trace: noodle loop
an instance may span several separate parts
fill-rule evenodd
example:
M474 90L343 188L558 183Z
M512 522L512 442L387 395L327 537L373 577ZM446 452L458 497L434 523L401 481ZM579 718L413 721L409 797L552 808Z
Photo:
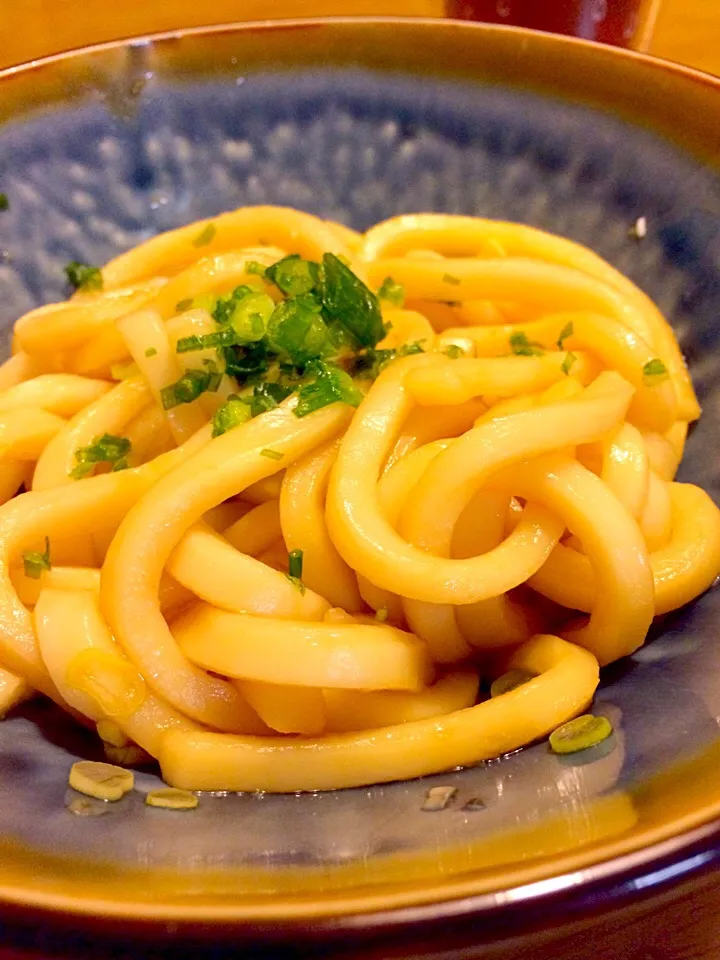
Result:
M720 571L720 511L702 489L673 481L698 404L673 331L647 296L597 255L566 239L524 226L469 217L423 214L393 218L362 234L299 211L266 206L240 209L154 237L110 262L67 302L39 307L16 321L13 356L0 367L0 715L38 690L121 749L158 759L166 782L181 789L294 791L343 788L421 776L500 756L543 737L587 708L598 685L600 667L639 649L654 619L709 589ZM501 693L492 679L510 669L525 681Z

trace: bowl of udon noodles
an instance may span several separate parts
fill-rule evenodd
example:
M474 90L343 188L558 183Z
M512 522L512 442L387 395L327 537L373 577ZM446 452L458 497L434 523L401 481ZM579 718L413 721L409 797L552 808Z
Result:
M290 940L422 929L424 941L469 929L476 943L556 910L562 892L641 891L711 860L720 802L717 779L720 660L716 640L720 546L717 371L720 295L719 85L705 77L636 55L536 33L438 21L330 20L215 28L111 44L6 71L0 80L0 318L5 333L0 395L0 902L72 923L134 924L185 939L199 931Z

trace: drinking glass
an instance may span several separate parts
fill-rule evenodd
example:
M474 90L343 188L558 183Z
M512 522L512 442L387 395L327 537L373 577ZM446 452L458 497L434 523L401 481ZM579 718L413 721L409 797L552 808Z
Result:
M658 10L660 0L446 0L445 14L453 18L532 28L640 50L647 48Z

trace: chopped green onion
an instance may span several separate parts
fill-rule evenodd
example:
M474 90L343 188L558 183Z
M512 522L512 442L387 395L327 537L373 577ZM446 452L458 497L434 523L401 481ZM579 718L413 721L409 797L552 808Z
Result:
M447 284L454 285L461 285L461 279L448 273L444 273L442 279L442 281Z
M326 323L326 328L328 336L329 348L329 352L337 357L342 356L348 356L354 354L357 348L357 342L355 338L345 326L337 321L332 320Z
M327 355L330 346L327 328L319 312L319 305L312 299L305 297L298 297L277 303L268 322L267 337L272 349L295 365L302 366L313 360Z
M154 347L150 347L145 350L145 356L146 358L150 358L156 356L158 352L156 348Z
M253 291L238 299L227 321L236 334L238 343L243 344L261 341L266 334L267 327L275 308L275 302L265 293Z
M543 355L543 350L541 344L530 341L525 333L521 331L511 335L509 339L511 349L513 354L521 356L538 356Z
M402 285L394 281L392 277L387 276L383 281L378 291L378 298L386 300L395 306L400 307L403 305L405 297L404 289Z
M234 311L237 302L242 300L246 295L257 292L247 285L240 285L233 290L229 295L215 298L214 304L210 310L211 314L218 324L222 325L228 322Z
M89 461L85 461L77 464L70 472L69 476L73 479L77 480L85 478L94 473L95 464Z
M298 402L294 412L297 417L303 417L330 404L339 401L357 407L363 399L363 394L355 385L350 376L337 366L320 361L312 366L317 373L315 380L300 387L298 394Z
M302 259L298 254L292 254L266 268L265 277L272 282L284 293L290 297L295 297L313 292L317 287L319 276L319 263Z
M39 579L43 570L51 570L50 549L50 542L47 536L45 538L45 552L33 551L28 551L23 554L24 573L28 577L35 579Z
M9 209L9 200L6 193L2 192L0 195L0 211L5 211Z
M573 322L569 321L563 328L560 333L557 342L557 346L559 350L563 350L563 344L564 340L573 335L574 329Z
M274 460L278 461L284 458L284 453L269 448L265 448L260 451L260 455L268 458Z
M297 588L304 597L305 594L305 586L301 579L300 579L289 574L285 574L290 583Z
M265 340L243 346L223 348L221 352L227 375L235 377L242 384L260 379L269 369L271 358Z
M104 762L92 761L78 761L72 765L68 780L69 786L79 792L103 801L115 802L134 788L134 772Z
M299 549L294 549L288 553L288 574L291 578L302 579L303 561L303 550Z
M414 341L414 342L401 345L397 350L393 348L380 349L370 348L355 357L352 367L352 373L358 377L376 379L389 363L398 358L424 352L423 341Z
M193 304L193 298L185 298L177 303L175 308L177 313L182 313L192 308Z
M643 377L644 381L647 386L654 386L666 380L669 376L668 370L663 362L658 358L654 358L646 363L643 367Z
M383 623L387 621L389 613L387 606L382 606L376 611L375 616L376 621Z
M397 351L397 356L401 357L419 354L425 352L423 345L425 341L423 339L401 345Z
M202 361L206 368L209 377L206 391L214 393L218 391L221 383L223 374L219 369L215 361L211 359L207 358Z
M176 346L176 352L183 353L195 351L203 349L215 347L215 348L236 345L239 341L236 332L231 326L205 335L192 335L178 339Z
M459 345L455 344L449 344L444 352L450 359L457 359L464 356L464 351Z
M188 368L178 381L163 388L160 392L161 401L164 409L169 410L179 405L193 402L202 394L206 392L214 392L218 389L221 379L221 375L213 361L205 360L206 370Z
M569 375L570 372L577 359L577 355L571 352L567 352L565 357L561 365L561 370L565 375Z
M430 788L427 792L421 810L425 812L439 812L444 810L456 796L458 791L456 787L450 786L440 786Z
M264 278L266 271L266 267L261 263L257 261L246 261L245 266L245 274L256 275Z
M232 395L214 414L212 422L212 438L217 437L247 422L252 416L250 405L236 395Z
M530 672L522 669L511 669L493 681L490 689L491 697L495 698L513 690L522 685L535 678L536 674Z
M165 787L149 791L146 795L145 800L145 804L152 807L174 810L180 810L185 811L197 808L199 801L198 797L194 794L187 790L169 787Z
M208 223L192 242L194 247L199 247L207 245L211 243L215 236L217 231L215 225L212 223Z
M320 289L323 307L326 319L337 321L348 329L360 346L373 347L384 338L386 333L378 298L339 258L327 252L323 257L320 275Z
M252 416L254 417L269 410L273 409L293 392L293 387L287 386L277 382L271 382L267 381L254 387L252 396L246 399L250 406Z
M612 734L613 730L611 723L606 717L588 714L576 718L564 724L550 734L550 745L553 752L559 754L569 754L590 748L604 741Z
M192 335L185 337L179 338L176 344L176 352L181 353L190 352L203 349L214 344L205 344L205 336L217 337L216 333L207 335ZM234 344L234 335L231 340Z
M131 441L127 438L106 433L94 439L92 444L78 450L76 455L81 454L79 459L94 462L114 462L118 459L128 455L131 450Z
M111 465L113 472L128 468L127 457L131 450L131 443L128 438L106 434L93 438L92 443L85 447L77 449L75 453L77 464L69 474L74 479L81 479L92 473L96 464L107 463Z
M103 289L103 280L101 270L96 267L76 261L72 261L66 265L65 270L69 284L76 289L90 291L99 291Z

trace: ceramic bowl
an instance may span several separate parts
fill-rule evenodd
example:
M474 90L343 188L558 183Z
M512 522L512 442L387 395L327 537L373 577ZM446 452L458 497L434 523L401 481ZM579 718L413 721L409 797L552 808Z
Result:
M391 215L414 211L455 212L522 221L586 243L626 273L653 297L675 326L706 412L688 442L681 477L720 495L720 390L720 84L701 75L635 54L530 32L439 21L339 20L212 28L101 46L3 73L0 80L0 186L11 204L0 216L0 322L5 330L27 308L66 295L63 266L70 259L100 263L155 233L244 204L271 203L297 207L362 229ZM562 760L541 743L498 761L419 780L323 794L207 796L191 815L152 810L135 794L94 817L74 817L65 807L70 762L94 754L91 742L48 704L32 702L0 725L0 900L6 908L64 918L78 927L99 920L117 930L138 929L277 940L296 945L309 937L361 938L375 931L423 931L426 938L472 926L476 940L493 939L494 930L557 918L568 902L645 890L704 867L717 855L720 740L720 592L712 591L655 627L650 642L634 656L605 670L597 701L617 731L608 748ZM434 784L457 787L457 802L438 814L421 811L424 795ZM647 235L640 242L630 234L637 217L646 217ZM154 772L141 772L141 790L159 782Z

